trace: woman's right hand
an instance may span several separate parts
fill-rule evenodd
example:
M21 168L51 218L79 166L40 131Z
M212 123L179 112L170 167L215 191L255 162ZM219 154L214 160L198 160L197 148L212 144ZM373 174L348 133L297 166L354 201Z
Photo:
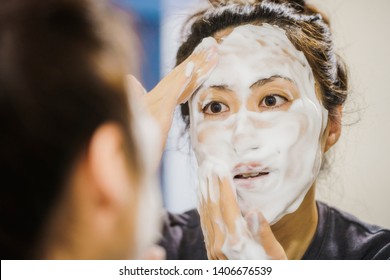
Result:
M268 222L260 212L251 212L247 213L243 217L237 202L232 180L227 176L213 172L210 166L206 166L207 171L202 173L207 175L200 179L200 199L198 209L201 220L201 224L208 256L208 259L288 259L283 248L275 237Z

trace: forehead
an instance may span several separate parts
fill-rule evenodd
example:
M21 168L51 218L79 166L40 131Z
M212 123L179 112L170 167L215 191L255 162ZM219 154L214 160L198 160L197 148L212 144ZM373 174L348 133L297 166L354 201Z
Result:
M250 24L233 27L229 27L217 32L213 36L219 44L221 48L225 47L230 49L239 48L246 49L244 48L263 49L273 49L273 53L280 51L287 56L292 56L299 60L302 63L307 62L302 53L297 50L288 38L284 30L277 26L265 23L259 26Z
M226 28L215 33L214 36L213 36L218 43L221 43L223 39L229 35L234 29L236 27L229 27L227 28Z
M293 81L300 79L302 75L310 75L311 70L303 53L297 50L287 37L281 28L267 24L260 25L262 26L248 25L227 28L221 31L217 32L214 36L219 43L220 62L209 80L219 80L225 84L230 84L223 80L228 76L234 75L234 81L230 78L230 83L239 81L244 82L254 82L253 79L261 79L268 78L272 76L280 76L288 78Z

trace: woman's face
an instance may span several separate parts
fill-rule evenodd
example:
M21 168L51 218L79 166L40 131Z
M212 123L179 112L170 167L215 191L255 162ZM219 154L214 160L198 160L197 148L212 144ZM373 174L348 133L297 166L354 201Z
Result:
M293 212L297 209L316 178L320 168L322 155L320 141L327 123L327 112L321 104L316 94L315 83L311 69L304 55L295 48L280 28L266 24L261 26L247 25L234 28L232 32L219 41L219 64L202 87L190 101L191 139L199 166L217 166L231 179L236 190L240 208L243 213L253 210L260 210L272 225L286 214Z

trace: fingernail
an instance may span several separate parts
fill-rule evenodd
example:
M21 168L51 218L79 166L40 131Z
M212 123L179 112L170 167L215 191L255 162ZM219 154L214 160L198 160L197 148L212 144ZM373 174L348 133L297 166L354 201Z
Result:
M217 52L215 48L216 47L213 47L208 50L206 60L207 62L210 61L217 56Z
M191 61L187 63L185 70L185 76L188 78L192 76L195 66L195 64Z
M206 37L208 38L204 38L200 44L195 48L194 53L199 53L206 50L211 47L214 47L214 49L216 44L217 46L217 44L216 40L212 37Z
M267 221L264 216L261 212L257 212L258 221L261 223L266 222L267 222Z

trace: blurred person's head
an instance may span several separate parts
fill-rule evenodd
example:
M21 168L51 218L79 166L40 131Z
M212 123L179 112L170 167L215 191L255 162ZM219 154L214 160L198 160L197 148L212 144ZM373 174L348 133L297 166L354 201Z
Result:
M135 113L134 96L125 94L125 76L129 66L136 64L126 47L128 41L134 48L135 42L130 38L116 12L103 1L57 0L9 0L1 2L0 11L0 223L0 250L2 259L61 258L72 259L109 259L136 258L145 247L151 244L158 231L158 209L160 202L157 198L153 200L158 191L150 158L152 147L143 140L146 117L140 112ZM150 228L143 227L145 220Z

